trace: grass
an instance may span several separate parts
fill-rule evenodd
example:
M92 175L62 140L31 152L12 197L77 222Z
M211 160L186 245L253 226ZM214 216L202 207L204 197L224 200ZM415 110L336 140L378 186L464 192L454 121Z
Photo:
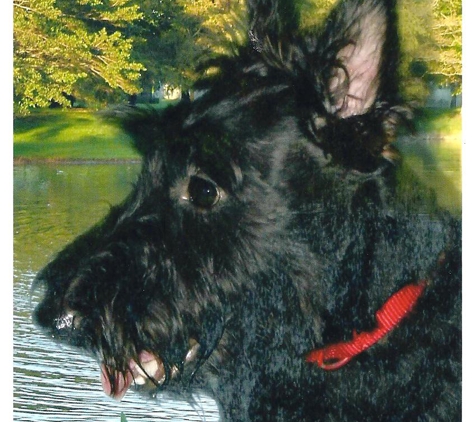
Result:
M82 109L73 109L57 110L38 110L28 116L14 118L14 158L16 162L43 161L54 161L67 160L72 161L105 160L109 161L134 160L141 159L132 146L130 138L111 123L104 122L95 112ZM425 110L416 115L416 128L422 132L437 132L443 135L459 135L461 131L461 116L460 109L453 110ZM165 107L170 103L162 102L159 107Z
M120 131L120 129L109 123L104 122L93 112L78 109L76 110L42 110L25 117L15 118L14 123L14 156L16 160L22 159L33 160L87 160L91 159L104 160L137 159L138 155L132 148L130 138Z
M15 162L30 161L60 161L64 160L75 161L102 160L108 161L135 160L141 159L139 155L132 146L131 139L116 126L102 119L96 112L84 109L47 109L43 110L36 110L27 116L18 117L14 118L14 143L13 150ZM163 102L153 107L165 107L172 102Z

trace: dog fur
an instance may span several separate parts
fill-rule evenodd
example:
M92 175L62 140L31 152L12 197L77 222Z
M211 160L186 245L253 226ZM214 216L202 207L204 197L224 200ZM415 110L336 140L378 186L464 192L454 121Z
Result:
M216 398L224 421L332 421L453 422L461 419L461 222L438 207L433 194L408 175L391 142L411 114L398 94L398 38L395 0L340 0L322 27L302 33L293 0L249 0L249 43L235 56L213 61L215 71L196 85L205 94L198 99L159 111L133 107L113 111L143 156L143 168L131 195L102 221L62 250L38 275L34 287L44 287L44 298L34 312L35 321L48 335L95 355L101 366L101 378L106 393L120 399L134 382L148 395L164 389L187 398L196 389L207 391ZM339 369L330 372L305 360L309 351L351 339L354 333L374 330L376 313L390 296L406 285L423 281L428 285L410 313L387 336Z

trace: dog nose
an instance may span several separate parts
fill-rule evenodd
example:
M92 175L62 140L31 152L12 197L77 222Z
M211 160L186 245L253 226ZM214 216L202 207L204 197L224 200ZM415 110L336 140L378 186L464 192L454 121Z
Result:
M76 330L79 326L81 317L77 315L74 311L67 310L58 317L53 320L52 333L51 333L53 338L64 339L68 339L69 341L73 341L73 337L77 336Z
M61 330L68 330L73 328L74 326L74 316L72 313L68 313L59 317L54 320L56 330L60 331Z
M61 312L54 311L50 307L40 304L36 308L33 314L34 323L42 328L47 335L53 338L70 338L77 327L80 319L77 316L75 312L68 310L64 310Z

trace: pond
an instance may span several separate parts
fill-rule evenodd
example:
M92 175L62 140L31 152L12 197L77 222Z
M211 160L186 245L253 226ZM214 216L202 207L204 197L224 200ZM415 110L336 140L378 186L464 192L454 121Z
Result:
M140 168L138 164L113 165L109 164L71 165L23 165L14 167L14 325L14 420L28 422L39 421L46 422L83 421L120 422L122 411L129 421L219 421L218 408L213 400L207 397L195 397L196 403L178 402L159 396L156 403L146 403L131 389L121 403L105 397L101 387L98 364L91 358L83 356L73 349L59 345L42 336L32 324L31 312L39 298L35 295L31 296L30 287L36 272L63 246L107 213L111 205L121 201L128 193Z
M14 168L14 319L14 420L27 422L38 421L46 422L81 421L120 422L122 411L129 421L219 421L217 404L210 398L205 396L195 397L197 403L176 402L165 396L159 396L154 403L147 403L131 390L121 402L112 401L103 394L99 377L98 365L93 359L83 356L74 350L57 344L42 336L32 324L31 312L39 298L31 294L30 287L36 272L69 241L99 220L107 213L111 205L120 202L130 190L140 168L140 164L83 164L79 165L52 164L48 165L19 165ZM460 212L461 196L460 139L427 138L405 139L400 142L400 148L408 154L407 161L412 169L436 190L441 204L456 213Z

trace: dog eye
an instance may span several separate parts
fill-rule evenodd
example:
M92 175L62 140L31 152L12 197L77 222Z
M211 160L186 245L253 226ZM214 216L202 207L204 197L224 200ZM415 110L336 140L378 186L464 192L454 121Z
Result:
M192 176L189 183L188 188L188 194L190 202L194 204L195 206L203 208L210 208L217 204L220 199L220 192L218 187L212 181L196 176Z

